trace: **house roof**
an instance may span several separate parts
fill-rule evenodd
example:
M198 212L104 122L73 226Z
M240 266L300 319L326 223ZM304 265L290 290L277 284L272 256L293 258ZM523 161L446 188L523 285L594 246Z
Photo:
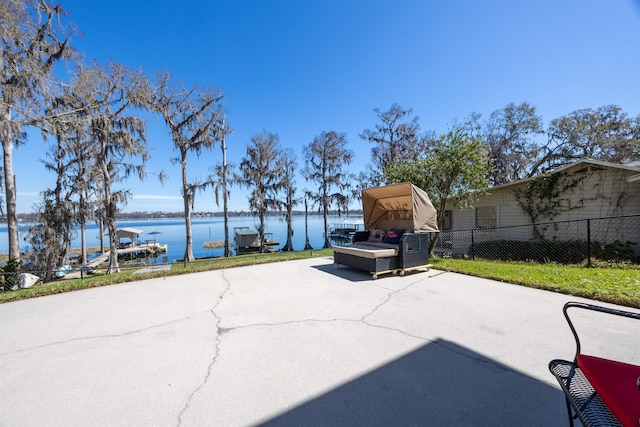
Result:
M550 174L558 173L578 166L582 164L619 169L631 171L640 172L640 165L638 162L634 162L626 164L615 163L587 158L583 158L575 162L570 163L549 171ZM532 177L508 183L490 187L487 191L503 188L528 182L536 178L537 176ZM640 174L626 178L628 182L640 182Z

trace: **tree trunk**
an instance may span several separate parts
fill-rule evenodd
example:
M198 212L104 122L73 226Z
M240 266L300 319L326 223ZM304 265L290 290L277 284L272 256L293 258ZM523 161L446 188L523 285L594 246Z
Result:
M310 244L308 230L308 204L306 198L305 199L305 245L304 250L313 250L313 248Z
M224 257L228 257L231 255L230 250L230 244L228 224L228 206L227 183L227 169L226 146L226 139L223 133L222 143L223 161L223 173L222 180L223 200L224 222Z
M181 160L182 169L183 199L184 207L185 229L186 244L185 251L183 258L183 262L193 261L194 259L192 245L192 229L190 213L190 207L192 202L192 198L196 195L188 188L187 175L186 151L181 153L182 161Z
M86 222L83 217L80 224L81 244L81 263L79 264L83 265L87 264L87 254L86 233Z
M87 209L84 196L83 194L80 194L78 204L78 210L79 214L78 217L80 229L81 243L81 254L80 265L85 265L87 262L87 255L86 232L86 211Z
M282 251L294 251L292 241L293 234L292 219L292 204L289 199L289 203L287 207L287 239L286 243L282 249Z
M106 274L116 273L120 271L118 263L118 245L116 229L116 219L117 209L111 193L111 185L109 169L103 156L100 160L100 164L102 172L105 214L109 238L109 251L110 255L109 264Z
M192 261L195 259L192 248L192 227L190 213L190 204L188 199L185 199L184 204L185 213L184 211L185 227L186 232L185 236L186 240L186 245L184 254L183 259L185 262Z
M99 231L100 249L100 253L104 253L105 251L104 238L105 233L104 232L104 219L102 215L100 215L99 220Z
M108 213L106 219L109 237L109 247L110 257L109 266L107 270L107 274L116 273L120 271L118 263L118 245L116 229L116 220L115 215ZM107 210L110 211L113 209L112 202L110 195L109 194L108 201Z
M323 248L330 248L331 246L329 239L328 226L328 207L326 203L324 203L323 210L324 235L325 239L324 243Z
M259 236L258 237L260 245L259 249L259 253L264 253L265 251L264 239L265 225L265 213L261 210L260 209L259 216L259 223L258 232Z
M4 175L5 195L5 199L7 219L8 238L9 260L19 260L20 258L17 214L16 199L16 182L13 170L12 154L14 146L11 131L7 129L7 132L3 132L2 138ZM5 116L9 115L9 117L2 118L6 121L5 127L9 127L10 112L6 111Z

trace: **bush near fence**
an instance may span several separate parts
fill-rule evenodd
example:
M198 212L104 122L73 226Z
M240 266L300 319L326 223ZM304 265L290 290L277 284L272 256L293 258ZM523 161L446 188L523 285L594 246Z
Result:
M440 233L434 247L434 254L444 257L513 261L554 262L566 264L590 263L594 260L614 262L627 262L640 263L640 214L622 216L529 224L514 226L460 230L447 230Z
M602 261L625 262L639 262L640 258L634 255L633 247L635 243L628 241L624 243L617 241L607 245L603 245L599 242L591 242L591 253L589 253L589 243L585 241L555 241L543 240L522 242L524 241L501 240L495 241L481 242L470 247L471 257L477 259L513 261L530 261L542 263L553 262L564 264L576 264L581 263L591 257Z

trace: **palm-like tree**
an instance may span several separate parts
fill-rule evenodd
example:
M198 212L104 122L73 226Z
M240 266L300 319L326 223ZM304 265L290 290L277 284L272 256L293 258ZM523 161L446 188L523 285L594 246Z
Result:
M189 182L187 171L187 159L189 152L199 156L204 149L210 150L215 143L220 133L222 114L221 108L219 103L223 97L221 92L208 87L187 89L171 84L171 79L169 73L164 73L159 77L155 95L152 102L152 108L161 114L169 130L175 148L180 156L171 160L180 164L181 170L186 242L184 261L194 261L191 219L191 210L194 204L196 190L201 190L214 183L209 180Z
M216 165L214 177L210 178L213 182L216 205L219 205L219 201L220 195L222 195L223 203L224 231L224 257L228 257L231 255L230 246L230 241L228 223L228 199L230 195L229 185L233 183L233 170L235 165L227 163L227 154L226 135L231 133L231 129L227 127L225 118L223 116L222 125L219 131L222 155L222 164Z

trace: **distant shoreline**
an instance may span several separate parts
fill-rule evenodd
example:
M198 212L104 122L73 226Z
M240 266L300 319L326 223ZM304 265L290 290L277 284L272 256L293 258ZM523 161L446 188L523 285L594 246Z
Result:
M184 219L184 212L132 212L130 213L119 213L117 220L152 219L161 219L165 218ZM191 212L191 218L220 218L224 217L224 212ZM20 222L38 222L38 213L22 213L17 215ZM329 211L328 215L352 216L357 215L362 215L362 209L345 212L340 212L336 210ZM228 213L228 217L251 217L256 216L254 212L242 211L232 211ZM268 216L272 217L285 216L287 212L269 212ZM307 212L310 217L322 216L322 213L315 209L311 212ZM305 211L292 211L293 215L305 215ZM7 219L6 215L0 215L0 222L6 223ZM95 221L95 218L90 218L89 221Z

